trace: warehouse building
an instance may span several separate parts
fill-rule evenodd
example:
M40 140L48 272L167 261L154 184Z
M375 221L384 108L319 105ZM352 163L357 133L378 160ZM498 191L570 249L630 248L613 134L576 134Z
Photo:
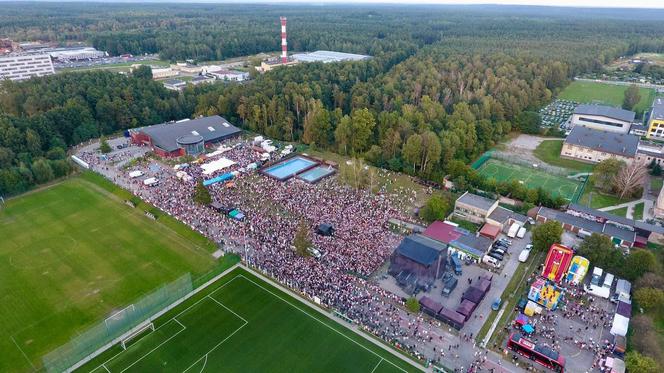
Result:
M239 135L242 131L231 124L225 119L218 115L190 120L188 119L176 122L171 122L129 130L133 143L152 147L155 153L162 157L178 157L186 155L199 155L205 151L205 147Z
M29 54L25 55L12 55L0 57L0 80L8 79L16 81L25 80L34 77L50 75L55 73L51 57L47 54Z
M639 137L635 135L599 130L583 126L575 126L565 140L560 154L562 158L578 160L589 163L598 163L606 159L613 157L628 163L635 159L637 153L639 142Z
M294 59L300 62L317 62L330 63L334 62L355 61L359 61L366 60L371 58L370 56L357 54L338 52L332 51L320 50L315 52L303 53L298 53L291 55Z
M570 126L574 128L577 126L584 126L593 129L626 134L629 133L631 125L635 117L635 112L614 107L602 105L592 105L584 104L576 107L570 121Z

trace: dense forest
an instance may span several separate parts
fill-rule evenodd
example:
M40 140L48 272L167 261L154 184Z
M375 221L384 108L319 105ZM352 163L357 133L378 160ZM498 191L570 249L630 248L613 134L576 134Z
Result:
M4 8L0 34L19 40L48 40L62 43L89 42L111 53L159 53L162 58L210 60L273 51L279 48L278 18L281 14L289 18L289 48L296 51L324 49L371 54L371 61L331 64L305 64L264 74L247 84L220 84L189 88L180 95L166 90L141 68L133 77L104 72L69 73L17 83L2 83L0 98L0 194L14 194L67 172L63 155L69 146L123 129L198 115L220 114L247 129L283 140L295 141L365 159L380 166L438 181L448 172L461 184L488 187L470 171L459 167L459 161L466 164L514 130L538 131L535 111L546 103L578 73L599 70L602 64L627 53L664 50L664 31L656 11L625 11L591 10L581 13L568 9L493 7L433 7L359 6L305 7L252 5L112 4L9 4ZM531 202L557 205L547 197L527 190L491 184L488 189L511 194L532 195Z

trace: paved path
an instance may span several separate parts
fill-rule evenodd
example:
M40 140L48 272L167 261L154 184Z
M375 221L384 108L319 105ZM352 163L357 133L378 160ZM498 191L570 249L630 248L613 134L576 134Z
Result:
M652 200L643 198L637 200L616 205L606 207L598 209L600 211L609 212L609 211L622 208L627 207L626 218L630 219L634 219L634 209L637 204L644 203L643 219L648 219L653 217L651 211L654 204Z

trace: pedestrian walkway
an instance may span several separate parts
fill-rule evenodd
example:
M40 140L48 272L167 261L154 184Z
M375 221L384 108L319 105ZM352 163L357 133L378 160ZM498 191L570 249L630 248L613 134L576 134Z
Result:
M597 209L600 211L607 212L618 209L622 208L627 207L627 212L625 217L629 219L634 219L634 210L636 205L643 203L644 205L643 216L642 220L649 219L653 217L651 212L654 204L652 200L642 198L637 200L616 205L606 207Z

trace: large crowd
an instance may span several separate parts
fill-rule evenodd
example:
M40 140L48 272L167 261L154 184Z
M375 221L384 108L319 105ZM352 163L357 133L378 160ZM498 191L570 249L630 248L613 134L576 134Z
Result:
M184 170L192 179L188 181L176 177L176 171L150 160L114 173L113 163L120 162L121 156L101 159L95 152L82 152L78 155L100 172L118 184L128 188L135 194L225 247L245 255L248 263L283 283L352 320L362 328L422 359L437 361L445 359L459 359L458 347L449 334L443 332L439 322L408 314L400 305L404 300L366 279L385 262L400 240L400 236L388 229L387 220L392 218L408 220L403 208L395 207L403 203L404 197L353 189L339 182L332 176L313 185L294 178L284 182L249 170L247 165L259 161L260 155L248 144L241 142L219 156L236 161L235 165L210 175L203 175L199 164L189 164ZM243 221L232 220L210 207L196 204L192 199L196 181L235 171L238 176L229 182L214 184L209 187L213 200L221 205L240 209L246 215ZM322 254L320 258L299 256L292 247L295 233L302 222L308 226L312 244ZM130 179L127 174L132 170L142 170L146 176L158 177L158 186L145 186L140 179ZM331 237L315 234L315 229L321 222L334 226L334 233Z

